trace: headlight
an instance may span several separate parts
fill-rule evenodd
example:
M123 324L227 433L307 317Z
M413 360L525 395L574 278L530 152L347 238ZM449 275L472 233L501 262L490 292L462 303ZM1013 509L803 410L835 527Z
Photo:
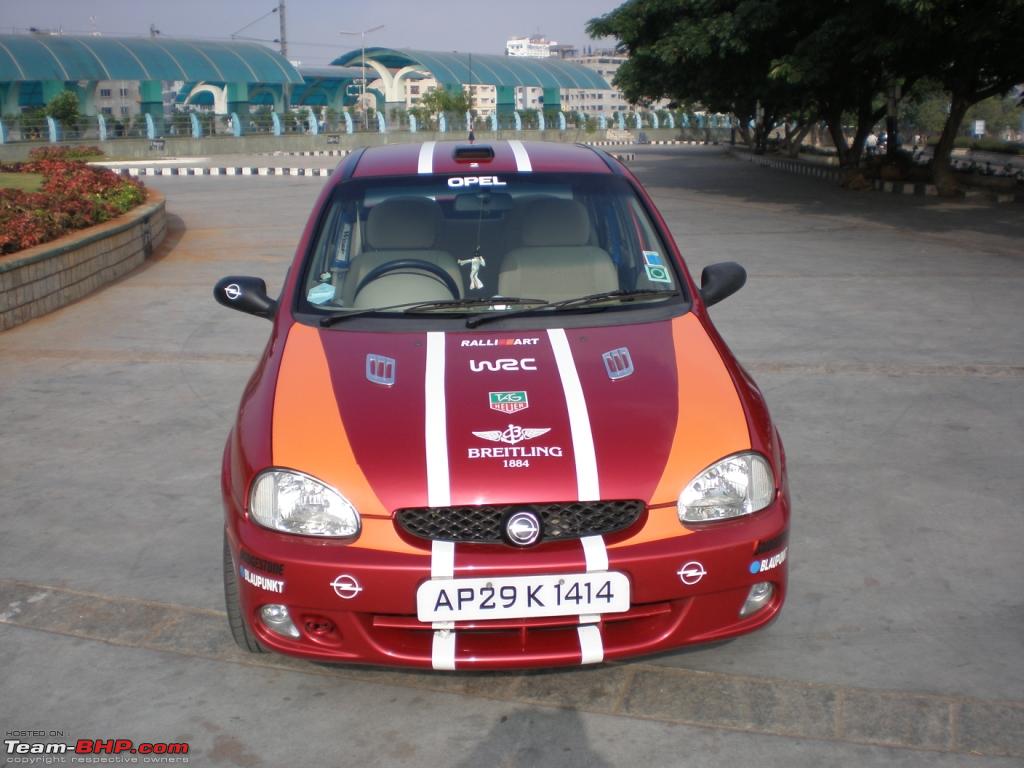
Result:
M683 489L678 500L678 515L681 522L701 522L727 519L750 514L768 506L774 498L775 488L773 474L767 460L761 455L754 453L742 453L721 460L702 472Z
M270 470L261 474L254 483L250 500L250 515L259 525L286 533L330 537L352 537L360 532L360 519L358 513L351 503L335 490L304 474L283 470Z

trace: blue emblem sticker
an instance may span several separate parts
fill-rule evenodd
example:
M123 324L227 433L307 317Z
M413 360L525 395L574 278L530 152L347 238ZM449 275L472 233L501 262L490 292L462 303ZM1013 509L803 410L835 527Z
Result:
M659 253L652 251L644 250L643 253L644 263L648 265L657 266L664 266Z
M665 266L657 266L649 264L645 264L645 270L648 279L652 282L672 284L672 281L667 269Z
M750 573L754 575L771 570L783 564L786 560L788 551L788 547L777 554L769 558L754 561L750 564L749 569Z

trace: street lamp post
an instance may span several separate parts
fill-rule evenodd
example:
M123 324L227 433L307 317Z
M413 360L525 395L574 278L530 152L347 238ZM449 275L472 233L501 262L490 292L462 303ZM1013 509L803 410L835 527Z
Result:
M368 130L368 116L365 103L366 88L365 35L382 29L387 25L379 25L359 32L353 31L340 31L339 34L344 35L360 35L361 39L361 69L362 73L361 82L361 87L360 104L363 111L364 121L364 130Z

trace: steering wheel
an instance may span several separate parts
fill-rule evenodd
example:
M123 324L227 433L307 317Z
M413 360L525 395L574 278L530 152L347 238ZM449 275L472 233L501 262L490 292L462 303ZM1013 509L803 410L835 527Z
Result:
M406 269L415 269L428 273L431 277L444 285L455 299L459 298L459 289L455 281L449 273L441 267L429 261L417 259L397 259L380 264L375 267L362 278L358 284L353 295L357 295L368 283L390 273Z

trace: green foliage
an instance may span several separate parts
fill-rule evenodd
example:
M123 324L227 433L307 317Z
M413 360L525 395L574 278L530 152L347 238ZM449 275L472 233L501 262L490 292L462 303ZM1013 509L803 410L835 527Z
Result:
M52 117L67 129L75 126L79 118L79 109L78 98L73 92L65 90L53 97L46 106L45 111L46 116Z
M441 113L455 113L464 114L470 108L468 95L463 91L453 91L443 88L438 88L423 95L420 100L420 107L427 110L429 114L433 115Z

